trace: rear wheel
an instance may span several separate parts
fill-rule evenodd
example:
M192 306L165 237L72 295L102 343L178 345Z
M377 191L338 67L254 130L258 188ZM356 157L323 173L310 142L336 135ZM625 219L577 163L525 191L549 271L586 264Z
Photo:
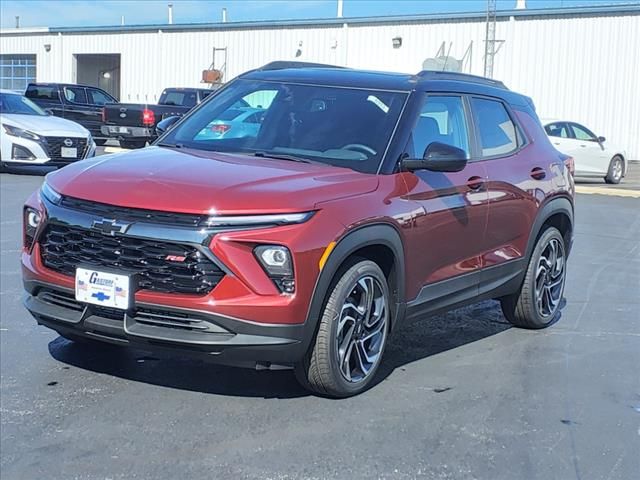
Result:
M295 367L296 376L302 385L317 393L334 397L345 397L355 395L365 390L372 382L380 364L384 351L389 330L390 318L389 289L383 272L377 264L368 260L361 260L343 272L326 302L315 339L310 350L302 361Z
M513 325L523 328L538 329L547 327L557 319L560 303L563 297L566 268L566 252L564 240L560 232L555 227L549 227L540 235L530 259L523 283L519 292L500 300L504 315Z
M122 148L133 149L137 149L144 148L146 145L146 140L121 140L119 143Z
M607 175L605 178L605 182L611 184L619 184L623 177L624 167L624 163L623 159L619 156L614 156L611 160L608 171Z

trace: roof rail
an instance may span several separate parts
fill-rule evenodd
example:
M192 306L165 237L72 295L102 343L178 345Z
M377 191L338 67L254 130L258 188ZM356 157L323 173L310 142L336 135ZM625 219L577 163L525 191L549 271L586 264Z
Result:
M308 62L290 61L274 61L256 69L259 71L277 70L284 69L309 68L346 68L342 67L333 65L317 63Z
M433 80L450 80L463 81L487 85L502 89L509 90L503 82L480 76L456 72L446 71L424 70L417 74L418 77Z

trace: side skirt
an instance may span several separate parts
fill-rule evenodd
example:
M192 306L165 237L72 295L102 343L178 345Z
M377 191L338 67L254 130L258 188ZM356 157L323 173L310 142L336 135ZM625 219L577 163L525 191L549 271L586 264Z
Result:
M521 287L527 264L525 257L491 267L423 286L416 298L407 304L406 319L411 320L427 315L443 312L492 298L496 298L515 293Z

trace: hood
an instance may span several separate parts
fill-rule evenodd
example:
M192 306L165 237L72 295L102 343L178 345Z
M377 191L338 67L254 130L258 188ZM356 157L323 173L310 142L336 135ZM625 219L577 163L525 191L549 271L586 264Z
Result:
M364 194L377 189L378 179L376 175L359 173L348 169L319 164L311 164L185 149L181 151L157 146L135 151L104 156L75 163L48 175L47 182L61 194L102 203L135 208L188 213L232 214L298 212L312 209L322 202Z
M43 116L15 114L3 114L1 117L2 122L14 126L45 136L62 136L87 137L89 133L84 127L72 121L54 116Z

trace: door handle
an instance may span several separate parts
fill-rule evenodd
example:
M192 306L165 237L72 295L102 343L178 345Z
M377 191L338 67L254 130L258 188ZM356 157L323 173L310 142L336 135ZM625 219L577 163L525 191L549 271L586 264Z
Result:
M536 167L531 170L530 175L533 179L537 180L541 180L545 178L546 177L546 173L544 169L539 167Z
M586 144L581 144L580 146L584 148L588 147L587 146Z
M478 176L471 176L467 181L467 186L472 190L479 190L484 184L485 183L483 178Z

